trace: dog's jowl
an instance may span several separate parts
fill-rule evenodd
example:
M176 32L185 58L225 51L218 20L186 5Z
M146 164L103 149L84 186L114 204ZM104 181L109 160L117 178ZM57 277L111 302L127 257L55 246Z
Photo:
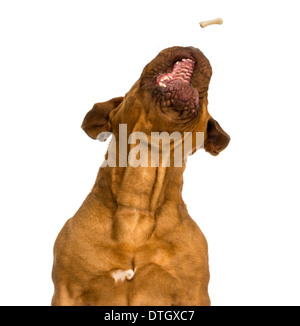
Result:
M162 51L145 67L139 79L132 87L125 96L117 97L106 102L98 103L87 113L83 121L82 128L91 138L105 140L112 133L109 149L107 156L113 154L112 164L102 164L91 191L75 215L67 221L58 236L54 246L54 262L52 275L55 288L52 305L209 305L208 285L209 279L208 252L206 239L199 228L189 215L182 197L183 177L186 161L185 155L194 153L199 147L196 141L196 133L203 133L203 148L212 155L217 155L228 145L230 138L208 111L208 89L212 71L210 63L200 50L192 47L172 47ZM162 144L158 142L155 149L161 157L153 160L154 149L150 147L152 134L159 135L177 135L169 138L169 158L164 160L164 152ZM178 156L175 163L175 150L182 145L182 164L178 164ZM192 136L190 144L191 149L185 150L184 138L187 133ZM120 137L120 126L126 126L126 133ZM126 164L129 157L135 164ZM140 135L138 140L131 136Z

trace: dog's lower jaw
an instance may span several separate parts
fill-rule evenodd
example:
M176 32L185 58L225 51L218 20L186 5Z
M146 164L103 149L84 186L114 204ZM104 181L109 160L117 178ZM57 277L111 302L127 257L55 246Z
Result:
M160 74L156 79L156 87L155 92L159 98L161 106L163 112L170 108L178 112L179 117L188 118L188 117L192 118L198 115L199 103L198 99L199 95L197 89L191 86L191 77L193 73L195 64L194 60L182 58L184 59L175 62L172 69L168 73Z
M185 84L181 85L181 87L177 89L175 87L177 82L174 82L175 85L173 87L172 85L165 89L160 92L158 96L162 112L168 114L172 110L177 113L175 117L182 119L192 119L198 116L199 108L199 95L197 90Z

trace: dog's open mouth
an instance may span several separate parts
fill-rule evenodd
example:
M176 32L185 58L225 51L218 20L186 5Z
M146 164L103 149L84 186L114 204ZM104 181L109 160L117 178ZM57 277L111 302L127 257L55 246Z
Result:
M185 118L197 116L199 105L199 95L197 90L191 86L191 80L195 66L195 61L188 58L184 58L177 61L167 69L165 73L159 74L156 78L156 87L157 85L162 110L164 111L175 110L180 117Z
M161 87L167 87L168 84L172 84L176 81L180 81L189 85L190 84L190 80L194 69L195 63L193 60L189 59L183 59L179 61L176 61L173 67L171 72L160 75L157 78L157 84Z

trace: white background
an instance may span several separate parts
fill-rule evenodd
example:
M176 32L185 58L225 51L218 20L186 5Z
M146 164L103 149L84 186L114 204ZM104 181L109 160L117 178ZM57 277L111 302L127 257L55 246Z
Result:
M299 9L296 1L174 1L28 1L13 1L1 1L0 8L1 57L0 66L1 157L0 182L1 189L0 262L0 305L50 305L53 289L51 277L53 243L64 222L74 214L92 187L108 144L92 140L79 128L84 116L95 102L106 101L112 97L124 95L138 78L144 66L166 47L177 45L199 47L210 60L213 70L209 94L209 110L212 115L230 135L232 140L228 148L216 158L202 151L190 158L185 174L183 195L191 216L195 219L208 240L211 278L209 289L212 305L300 305L300 272L299 251L300 247L299 172L299 123L300 113L299 86L300 82ZM199 21L222 17L225 24L200 28Z

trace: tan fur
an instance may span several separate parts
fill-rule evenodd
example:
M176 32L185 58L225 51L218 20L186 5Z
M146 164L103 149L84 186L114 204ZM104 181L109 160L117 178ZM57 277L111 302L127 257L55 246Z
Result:
M210 300L207 289L209 280L208 252L206 239L199 228L189 215L181 194L183 183L184 167L174 167L110 167L100 168L94 187L75 215L67 221L57 238L54 248L53 280L55 288L52 305L210 305ZM127 123L128 134L134 131L142 131L149 135L151 131L205 131L205 148L213 155L217 154L228 145L229 137L222 129L216 131L214 122L207 110L207 92L210 76L200 76L201 73L207 75L210 67L200 63L204 56L199 50L192 48L181 48L177 47L165 50L146 67L140 79L125 96L103 103L96 104L86 117L82 128L94 139L100 131L109 130L116 136L118 149L118 127L120 123ZM154 102L150 93L142 89L142 84L156 66L177 51L193 54L197 59L199 69L195 71L194 83L202 83L199 89L200 107L198 116L192 120L178 123L171 117L162 113ZM132 278L120 277L128 270L134 271ZM208 120L212 123L212 137L207 132ZM121 279L117 282L112 275L116 275Z

